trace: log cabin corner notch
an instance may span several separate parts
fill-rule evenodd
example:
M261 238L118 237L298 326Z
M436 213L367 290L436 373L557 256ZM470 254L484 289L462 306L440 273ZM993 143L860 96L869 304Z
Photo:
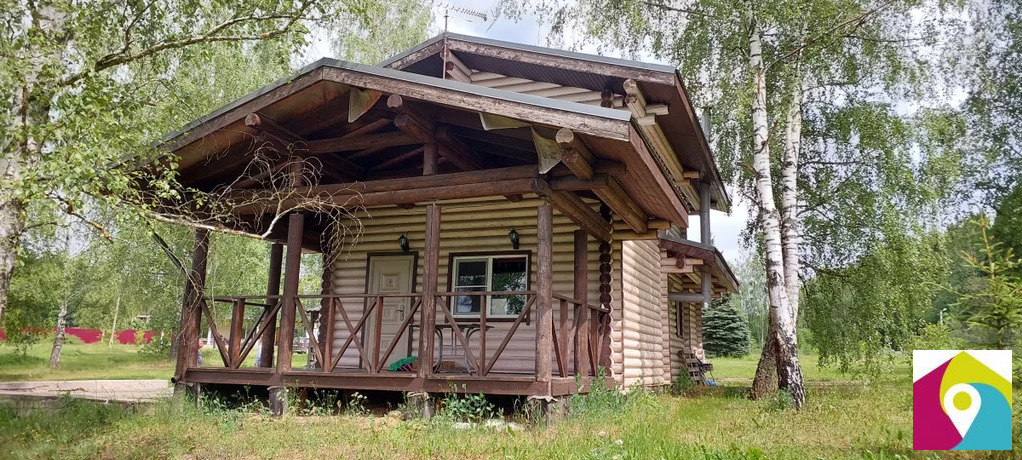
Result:
M676 331L698 329L697 318L680 310L672 299L703 300L738 287L718 252L710 259L684 251L689 214L704 213L703 241L709 241L709 209L728 210L730 203L677 71L673 68L449 34L442 35L374 67L324 58L164 137L161 147L175 159L181 184L223 197L231 210L214 225L226 230L263 234L275 242L267 294L204 297L199 272L188 285L181 332L191 348L201 323L211 330L223 362L204 366L182 359L175 374L177 382L427 392L459 391L552 397L587 391L600 366L620 385L665 385L678 375L674 354L701 350L693 332L675 341ZM323 291L315 295L297 292L301 250L324 253ZM309 364L292 363L292 336L309 337ZM217 325L216 305L230 305L230 324ZM359 239L336 231L347 222L362 229ZM281 243L286 243L283 290L279 287ZM245 358L259 345L262 361L251 366ZM521 247L512 251L508 236L513 230ZM414 356L413 371L399 366ZM688 297L696 283L701 298Z

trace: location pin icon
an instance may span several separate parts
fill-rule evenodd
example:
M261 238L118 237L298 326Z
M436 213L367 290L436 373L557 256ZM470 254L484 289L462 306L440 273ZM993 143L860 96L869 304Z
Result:
M951 386L944 395L943 404L945 411L960 434L964 438L969 428L974 421L979 411L981 405L981 401L979 393L972 385L962 383ZM967 394L969 398L967 406L961 409L957 408L954 402L956 396L962 393Z

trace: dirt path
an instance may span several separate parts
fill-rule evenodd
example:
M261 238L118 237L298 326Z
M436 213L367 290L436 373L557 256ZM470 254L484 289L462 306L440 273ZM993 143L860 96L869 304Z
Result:
M0 382L0 399L55 398L67 394L77 398L105 401L112 401L128 403L147 402L172 395L172 390L167 380L76 380L56 381Z

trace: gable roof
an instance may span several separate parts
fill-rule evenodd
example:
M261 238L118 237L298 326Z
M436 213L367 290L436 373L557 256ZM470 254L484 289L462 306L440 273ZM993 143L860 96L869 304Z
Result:
M730 200L702 128L677 70L671 66L582 53L451 33L443 33L423 42L408 50L381 62L380 66L426 75L441 76L443 64L442 50L445 44L448 50L467 66L474 70L530 80L598 91L609 90L616 94L625 94L625 80L633 80L648 100L682 109L657 118L657 123L662 125L664 136L673 148L682 166L687 170L700 171L703 180L711 183L713 205L717 210L730 211Z

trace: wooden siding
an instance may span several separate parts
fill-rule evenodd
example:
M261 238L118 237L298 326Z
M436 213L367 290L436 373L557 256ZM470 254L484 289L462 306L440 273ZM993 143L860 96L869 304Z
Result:
M626 387L634 385L656 386L665 384L664 374L663 307L667 301L666 287L661 280L660 262L661 256L659 247L655 241L623 241L621 253L622 269L620 278L622 285L623 318L621 329L623 356L623 383Z
M538 197L530 196L516 204L502 197L439 203L442 213L440 238L439 291L448 291L449 257L451 253L512 251L508 234L513 227L520 235L520 250L531 252L530 290L535 287L536 265L536 208L542 202ZM421 291L423 271L423 250L425 234L425 207L416 207L408 210L397 207L371 208L358 214L362 227L359 238L346 240L332 266L331 290L334 295L361 293L366 291L367 256L372 253L399 253L398 237L403 234L409 239L411 251L419 253L416 275L416 290ZM554 211L553 292L572 297L574 276L573 231L578 227L564 216ZM535 366L535 321L522 323L491 372L533 373ZM592 304L598 301L599 258L598 243L591 239L589 245L589 297ZM512 322L495 322L491 317L487 322L495 327L487 332L487 354L492 356L510 327ZM347 337L347 330L339 312L335 326L334 346L337 351ZM353 325L360 317L362 299L343 299ZM338 364L342 367L357 367L359 354L352 344ZM614 289L614 308L617 321L620 315L620 286ZM460 366L463 362L460 354L452 357L449 350L445 350L445 360L452 360ZM559 319L560 301L553 301L555 324ZM476 334L471 338L472 347L477 350L480 335ZM383 336L381 348L386 348L392 338ZM407 350L395 350L394 356L404 356ZM417 354L417 340L413 340L413 354ZM447 321L438 313L437 324ZM555 376L559 372L555 361L553 369ZM450 344L449 331L445 343ZM570 375L570 361L566 366ZM615 268L621 264L615 259Z
M677 378L685 368L685 364L678 352L687 349L687 342L683 335L679 333L680 329L678 323L680 319L679 313L684 313L681 302L671 302L667 309L669 316L669 322L668 335L666 341L669 345L668 355L670 376L671 380ZM668 282L670 291L680 291L682 287L682 281L678 275L669 275Z

